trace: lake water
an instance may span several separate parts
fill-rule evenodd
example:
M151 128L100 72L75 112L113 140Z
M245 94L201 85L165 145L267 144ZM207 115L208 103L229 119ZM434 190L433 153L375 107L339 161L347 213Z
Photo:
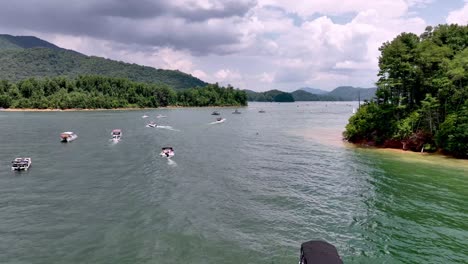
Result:
M343 143L339 137L356 103L319 103L271 104L252 104L234 116L229 108L218 109L227 120L221 124L210 124L216 117L211 115L214 108L135 111L59 112L0 112L0 263L275 263L297 263L300 243L319 238L334 244L346 263L466 263L468 256L468 162L437 157L353 148ZM10 160L21 156L32 157L33 165L27 173L10 172ZM77 140L67 144L58 142L61 131L74 131L79 135ZM171 161L158 156L162 146L174 146L177 155ZM123 140L116 145L109 141L111 131L114 127L123 129ZM152 120L170 128L146 128L145 124ZM163 114L168 118L156 119L156 114ZM261 108L267 111L263 114L257 112ZM147 119L140 118L144 114L150 115Z

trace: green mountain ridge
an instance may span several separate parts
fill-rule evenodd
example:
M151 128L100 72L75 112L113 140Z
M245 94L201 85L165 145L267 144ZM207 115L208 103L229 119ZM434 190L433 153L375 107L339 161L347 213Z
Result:
M33 36L15 36L4 34L0 34L0 50L5 49L24 49L41 47L46 48L55 49L59 50L60 49L65 50L53 44Z
M83 75L98 75L108 77L128 78L133 81L148 83L165 84L177 90L206 86L207 83L189 74L176 70L166 70L133 64L92 56L87 56L72 50L64 49L48 42L32 36L14 36L2 34L0 37L0 79L16 82L17 81L33 77L38 78L64 76L74 78Z
M378 88L358 88L350 86L340 86L329 92L322 94L317 94L311 93L306 90L302 88L293 92L289 93L276 90L272 90L264 92L257 92L249 90L245 90L248 97L248 101L271 102L279 102L274 99L278 94L283 93L290 94L295 101L355 101L362 100L360 101L370 100L375 97L375 93Z

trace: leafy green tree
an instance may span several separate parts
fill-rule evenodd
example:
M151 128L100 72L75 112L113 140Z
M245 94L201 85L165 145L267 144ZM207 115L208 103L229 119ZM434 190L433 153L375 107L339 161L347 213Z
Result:
M411 33L402 33L390 42L384 43L380 49L378 89L376 93L376 101L364 104L358 112L350 118L344 136L352 142L371 141L382 144L387 140L399 140L404 143L411 143L416 150L421 146L432 148L435 140L435 147L461 157L467 157L468 105L468 26L452 25L440 25L433 28L428 26L423 34L419 37ZM380 123L379 118L386 121Z

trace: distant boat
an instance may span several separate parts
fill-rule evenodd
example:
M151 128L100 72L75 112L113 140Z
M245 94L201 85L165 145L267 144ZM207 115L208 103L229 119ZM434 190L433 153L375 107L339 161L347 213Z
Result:
M213 115L219 115L221 114L217 111L213 111L212 114Z
M237 108L232 114L241 114L240 110L239 112Z
M143 115L142 118L147 118L149 116L147 115Z
M262 109L258 111L260 112L258 113L266 113L266 111Z
M77 139L78 136L73 132L64 132L60 134L61 142L70 142L76 139Z
M122 134L121 129L114 129L112 132L112 140L115 142L119 142L121 139Z
M14 170L19 170L17 171L24 170L28 170L30 167L32 163L32 162L31 158L14 158L16 159L12 161L12 165L11 169Z
M157 123L151 122L147 124L146 127L153 128L154 128L158 125L155 124Z
M356 109L354 108L353 107L352 113L355 114L356 113Z
M225 122L226 119L224 118L218 117L220 118L217 118L215 122L212 122L216 124L218 123L222 123Z
M165 118L168 117L163 115L159 114L155 117L158 118Z
M161 151L160 156L164 157L171 158L175 155L174 149L171 147L163 147L162 149L162 153Z

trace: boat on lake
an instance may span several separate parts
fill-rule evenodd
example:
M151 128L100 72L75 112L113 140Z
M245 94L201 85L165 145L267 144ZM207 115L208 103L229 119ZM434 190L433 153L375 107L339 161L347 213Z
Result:
M225 120L227 119L223 118L220 117L216 119L217 120L211 123L213 124L217 124L225 122Z
M266 113L266 111L262 109L258 111L260 112L258 113Z
M315 263L338 264L343 264L343 261L341 259L335 246L331 244L324 241L317 240L313 241L304 242L301 246L300 253L300 259L299 264L311 264Z
M121 129L114 129L112 132L112 140L115 142L119 142L121 139L122 133Z
M143 115L142 118L147 118L149 116L147 115Z
M221 114L217 111L213 111L212 114L213 115L219 115Z
M11 169L14 170L20 171L23 170L28 170L30 167L32 163L31 158L14 158L16 159L12 161L12 165Z
M76 139L77 139L78 136L73 132L64 132L60 134L61 142L70 142Z
M239 112L237 108L232 114L241 114L240 110Z
M163 147L161 152L160 155L160 156L168 158L172 158L175 154L174 149L171 147Z
M163 115L159 114L155 117L158 118L165 118L168 117Z
M147 124L146 127L153 128L155 128L157 126L155 122L151 122Z

